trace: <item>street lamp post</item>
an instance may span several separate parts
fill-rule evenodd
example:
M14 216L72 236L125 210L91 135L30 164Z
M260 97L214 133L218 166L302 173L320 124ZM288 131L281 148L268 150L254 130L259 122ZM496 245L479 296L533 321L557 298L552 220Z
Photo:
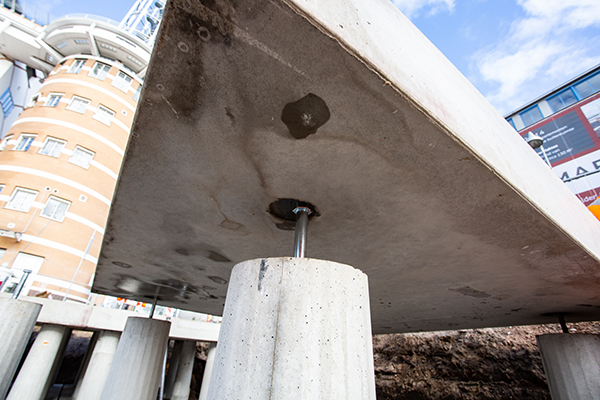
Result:
M540 137L531 131L524 135L523 137L532 148L535 149L540 148L546 162L549 167L552 167L547 155L543 146L544 140ZM544 131L540 131L541 135Z

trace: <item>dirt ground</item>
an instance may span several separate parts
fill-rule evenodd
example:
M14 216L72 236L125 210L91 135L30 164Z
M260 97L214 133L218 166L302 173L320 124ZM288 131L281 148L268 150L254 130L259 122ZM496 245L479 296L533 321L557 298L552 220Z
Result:
M551 400L536 341L536 335L561 332L559 324L549 325L469 330L414 334L377 335L373 339L377 395L377 400L493 400L504 399ZM600 333L600 322L569 324L570 332L587 333Z

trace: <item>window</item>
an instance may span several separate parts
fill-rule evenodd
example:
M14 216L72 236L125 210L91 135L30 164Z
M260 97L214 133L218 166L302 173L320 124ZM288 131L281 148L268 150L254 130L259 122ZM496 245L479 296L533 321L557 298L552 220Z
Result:
M141 92L142 86L140 83L137 88L134 94L133 99L133 100L137 102L139 99Z
M516 130L516 128L514 122L512 118L508 118L507 121L507 123L508 121L510 125Z
M10 87L5 90L5 91L0 97L0 103L5 117L6 116L10 114L10 113L14 108L14 104L11 92L10 91Z
M102 105L99 105L94 115L93 114L93 118L107 125L110 125L112 120L115 115L115 112L107 108Z
M29 212L30 209L38 194L38 192L33 190L17 187L14 191L6 205L5 208L16 210L18 211Z
M73 96L69 105L65 108L73 111L84 114L90 102L91 101L77 96Z
M55 46L55 47L60 50L62 48L66 46L68 44L64 41L63 41L59 43Z
M86 169L89 168L90 163L94 157L95 153L81 147L77 146L73 152L72 156L68 160L69 162Z
M102 80L106 78L107 74L110 69L110 66L106 64L98 62L96 62L96 63L92 69L89 74L89 76Z
M51 93L50 93L46 101L45 106L54 107L56 107L59 103L61 99L63 96L63 94Z
M74 39L74 42L77 44L89 44L89 41L85 39Z
M123 91L126 92L129 88L133 78L121 71L119 71L117 75L114 79L113 82L113 86L114 86Z
M100 46L104 48L108 49L112 51L117 52L117 48L113 46L108 45L104 43L100 43Z
M13 150L18 151L27 151L30 147L32 143L35 139L37 135L31 134L21 134L19 140Z
M580 99L585 98L599 91L600 91L600 73L598 73L574 85L575 89L578 94Z
M13 135L9 135L5 137L0 144L0 151L1 151L5 149L8 143L8 141L12 139L13 137Z
M66 143L65 141L59 139L48 137L39 152L40 154L47 155L53 157L59 157Z
M71 202L58 198L54 196L50 196L44 208L40 214L41 216L62 222L71 203Z
M85 64L85 60L81 59L76 59L71 65L68 71L70 73L79 73L84 65Z
M0 248L0 260L2 259L6 251L6 249L2 248Z
M25 295L29 294L32 285L36 275L40 269L45 259L42 257L20 252L14 260L11 270L13 272L13 276L8 278L3 291L6 293L11 293L15 290L22 275L22 271L26 269L32 271L23 288L21 293Z
M34 95L31 99L27 105L27 109L28 108L34 107L38 100L40 96L39 92L38 94Z
M548 98L547 101L554 113L558 111L567 107L577 102L578 100L575 94L571 88L567 88L567 89L553 96Z
M520 115L525 126L525 127L530 125L542 119L543 119L543 117L539 108L537 105L535 105L524 111L519 114Z

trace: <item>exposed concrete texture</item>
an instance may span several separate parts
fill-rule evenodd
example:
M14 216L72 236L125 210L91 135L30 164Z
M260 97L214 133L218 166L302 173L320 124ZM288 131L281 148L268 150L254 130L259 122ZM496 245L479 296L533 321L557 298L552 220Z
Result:
M70 337L71 329L64 326L44 324L41 328L34 343L31 348L7 397L6 400L43 400L55 376L61 361L64 350Z
M600 319L600 303L596 298L600 275L600 224L503 118L389 0L171 0L165 10L110 215L94 286L95 291L128 298L151 298L159 288L162 304L221 315L231 266L247 259L292 255L294 234L283 221L267 213L270 204L279 199L298 199L315 205L320 215L309 222L308 256L352 265L369 275L374 333L440 330L555 322L549 313L569 313L571 321ZM169 140L164 132L176 132L177 140ZM292 107L297 115L282 115Z
M155 400L161 380L161 376L170 326L170 322L138 317L130 317L121 336L101 398L103 400L125 399L132 400Z
M216 344L212 344L208 350L206 362L204 371L203 376L201 389L199 395L199 400L207 400L209 391L211 375L213 370L215 357L216 353Z
M0 326L0 361L0 399L4 399L6 395L34 327L38 316L42 307L39 305L11 299L0 299L0 314L4 320Z
M600 336L593 334L548 334L539 336L537 340L549 386L553 400L591 400L598 399L600 395Z
M73 400L99 400L108 377L121 334L120 332L106 331L101 331L98 336L93 348L92 353L82 378L73 395Z
M188 400L189 396L193 367L196 351L196 341L183 341L183 345L181 350L181 354L179 362L179 366L177 372L171 395L171 400Z
M208 396L209 400L228 399L253 399L257 400L280 399L340 399L375 400L375 387L367 276L351 266L321 260L302 258L271 258L246 261L235 266L232 273Z
M178 340L174 342L174 343L170 358L168 362L169 366L167 372L164 382L164 391L163 395L164 399L171 399L172 392L175 381L178 371L181 357L181 353L183 345L183 341Z
M38 323L64 325L76 328L90 330L100 330L123 331L128 318L134 316L139 316L140 314L130 311L112 309L69 302L58 302L54 300L23 296L20 300L44 305L38 319ZM220 324L175 318L171 320L170 338L175 339L205 341L217 341ZM157 320L166 318L156 316Z

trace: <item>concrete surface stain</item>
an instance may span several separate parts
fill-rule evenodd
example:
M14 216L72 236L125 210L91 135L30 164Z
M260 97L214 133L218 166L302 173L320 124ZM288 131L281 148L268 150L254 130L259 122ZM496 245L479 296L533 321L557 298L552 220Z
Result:
M258 280L259 278L258 287L259 292L262 288L262 281L265 275L268 268L267 261L268 260L264 259L261 262L260 270L259 271L259 275Z
M245 226L244 225L240 223L225 218L220 224L221 227L230 230L238 230Z
M300 75L306 76L306 74L290 63L283 59L280 55L263 43L259 41L253 37L247 32L241 29L234 25L233 31L234 37L245 42L250 45L258 49L264 53L278 61L284 65L290 68Z
M208 258L214 261L219 262L231 262L231 260L227 257L222 254L219 253L211 250L209 250L209 254Z
M284 122L292 136L297 139L303 139L314 133L330 119L331 113L325 101L320 97L311 92L299 100L286 104L283 109L281 117L282 122Z
M227 280L224 279L220 277L216 276L209 276L208 278L212 280L213 282L224 285L227 284Z
M474 289L468 286L466 286L461 288L455 289L448 289L450 290L461 294L467 296L477 298L484 298L491 297L491 295L485 292Z

